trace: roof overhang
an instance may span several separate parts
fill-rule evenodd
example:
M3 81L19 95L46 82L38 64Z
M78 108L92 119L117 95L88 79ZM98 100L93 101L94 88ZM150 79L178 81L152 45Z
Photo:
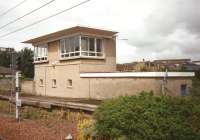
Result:
M23 43L27 43L36 44L40 42L46 42L58 39L65 36L68 36L76 34L92 35L96 36L108 38L111 38L117 34L118 32L111 31L99 29L92 28L86 27L77 26L70 28L66 29L56 32L52 33L42 36L32 39L22 42Z

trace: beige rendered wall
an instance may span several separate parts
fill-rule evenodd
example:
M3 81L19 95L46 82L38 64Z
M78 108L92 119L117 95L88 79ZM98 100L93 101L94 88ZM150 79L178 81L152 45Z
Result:
M114 38L112 39L104 39L103 42L105 57L104 59L81 59L80 70L81 73L88 72L115 72L116 70L116 39Z
M104 39L103 42L105 57L104 59L90 59L84 58L64 60L60 60L59 51L59 41L56 41L48 43L48 62L46 63L41 63L35 64L35 75L34 79L35 83L35 88L36 94L40 95L57 96L63 97L84 98L89 98L89 93L85 91L86 92L82 92L81 89L86 90L88 86L87 83L82 83L82 79L80 77L80 72L112 72L116 71L116 50L115 39ZM67 84L69 79L71 79L73 83L73 87L68 87ZM57 85L56 87L52 87L52 80L56 78ZM40 85L40 79L42 79L44 84L45 85Z
M116 71L116 49L115 38L113 39L104 39L103 42L105 56L106 57L101 59L89 58L81 58L65 60L60 60L59 51L59 41L56 41L48 43L48 64L51 65L54 63L58 64L80 64L80 72L112 72ZM41 64L36 64L39 65Z
M163 79L159 78L82 78L82 83L84 83L84 87L82 87L82 91L87 92L88 92L90 98L99 99L103 99L116 97L122 95L135 95L142 91L154 91L154 93L159 94L161 93L161 87ZM180 88L181 84L186 84L188 90L192 83L191 79L187 78L169 78L166 87L166 94L169 95L176 96L180 95Z
M21 92L25 94L35 94L35 82L32 80L23 80L21 83Z

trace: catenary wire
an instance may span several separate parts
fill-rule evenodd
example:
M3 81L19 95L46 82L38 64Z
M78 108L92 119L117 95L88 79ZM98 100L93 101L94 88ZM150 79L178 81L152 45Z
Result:
M39 23L43 21L51 18L63 13L75 8L84 4L92 0L86 0L73 6L69 8L63 10L59 12L49 16L37 21L30 24L17 29L8 33L1 35L0 38L6 37L7 36L16 32L18 32L32 26Z
M11 8L7 10L1 14L0 13L0 17L1 17L5 15L16 8L21 5L28 0L23 0L23 1L19 3Z
M11 24L14 23L27 16L40 9L46 6L55 1L56 0L52 0L50 1L35 9L29 12L18 18L16 18L16 19L11 21L7 23L2 26L0 26L0 29L2 29Z

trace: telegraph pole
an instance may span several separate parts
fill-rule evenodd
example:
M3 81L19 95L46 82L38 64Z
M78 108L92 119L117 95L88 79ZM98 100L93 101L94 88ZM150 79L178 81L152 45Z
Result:
M19 98L19 94L21 89L20 88L20 80L21 74L18 70L16 73L16 102L15 100L16 108L16 120L19 120L19 108L21 105L21 100Z

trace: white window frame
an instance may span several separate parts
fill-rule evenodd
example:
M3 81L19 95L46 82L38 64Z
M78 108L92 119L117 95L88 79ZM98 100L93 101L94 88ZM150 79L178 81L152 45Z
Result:
M80 40L79 36L71 36L73 37L64 38L60 40L59 51L60 49L60 59L68 58L79 57L80 56L80 52L81 52L80 49ZM74 38L74 47L72 52L65 52L65 50L63 54L62 52L61 43L62 40L64 40L64 48L66 51L65 47L66 49L66 39L70 39L68 38ZM78 37L79 51L75 51L76 47L75 46L75 38ZM79 54L79 55L75 55L78 54Z
M79 35L77 36L73 36L74 38L78 37L79 45L79 51L75 51L75 45L74 47L74 52L66 52L62 53L61 42L63 39L64 41L64 50L66 47L66 43L65 45L66 41L65 40L69 38L71 38L71 37L60 39L59 48L60 60L70 59L79 58L101 58L99 59L105 58L104 47L103 43L103 39L102 38L92 37L83 35ZM83 52L81 44L82 46L81 39L82 37L86 37L88 42L88 50L86 51L84 51ZM90 51L89 48L89 38L93 38L94 40L94 46L95 51ZM97 39L100 39L101 41L101 47L102 51L101 52L97 52ZM94 53L94 56L90 55L90 53ZM88 55L83 55L83 53L85 53ZM74 55L77 53L79 55ZM99 56L96 54L100 54ZM75 44L75 42L73 43Z
M49 60L47 60L48 56L48 44L43 44L35 46L34 47L34 62L45 62ZM37 53L36 51L37 48ZM42 52L39 52L40 51Z

